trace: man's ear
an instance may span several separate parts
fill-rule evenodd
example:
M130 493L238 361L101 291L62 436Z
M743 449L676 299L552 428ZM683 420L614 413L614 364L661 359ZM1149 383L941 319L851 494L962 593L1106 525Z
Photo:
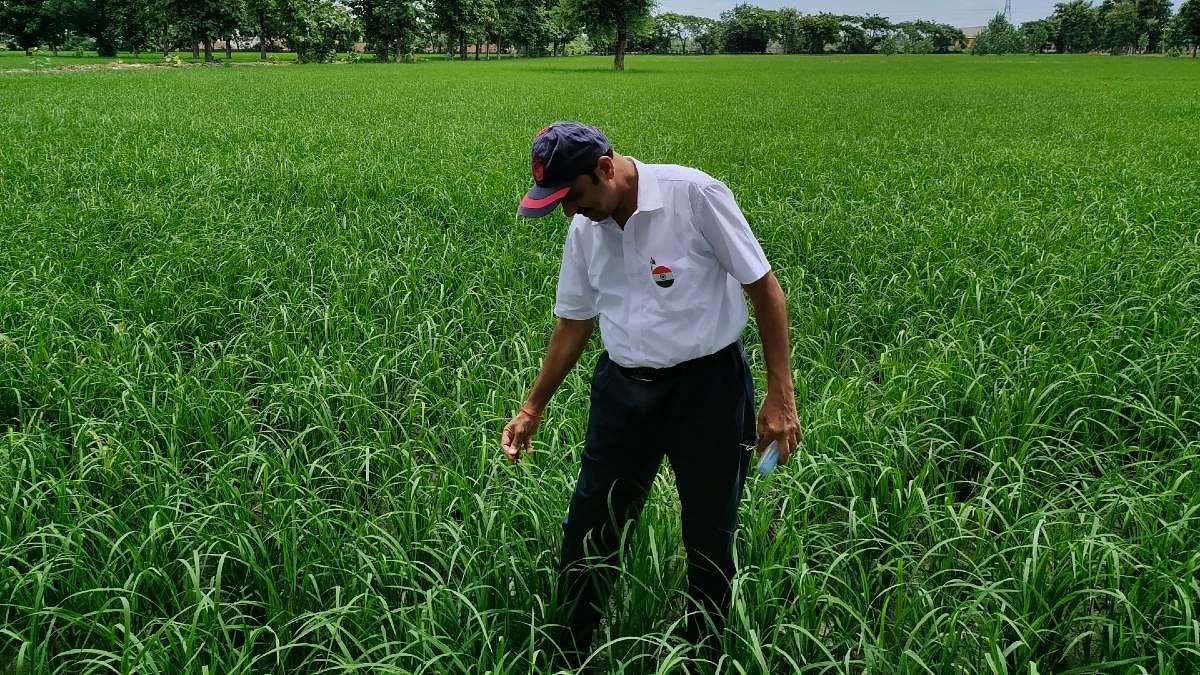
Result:
M599 157L597 164L597 169L605 179L612 180L615 176L615 163L612 157L606 155Z

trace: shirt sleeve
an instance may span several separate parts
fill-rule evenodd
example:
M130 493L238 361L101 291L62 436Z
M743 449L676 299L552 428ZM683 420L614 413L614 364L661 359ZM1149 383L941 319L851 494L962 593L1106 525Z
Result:
M696 227L709 246L723 268L741 284L749 284L759 280L772 269L760 245L728 187L719 180L698 189L698 200L696 212Z
M574 320L587 320L597 316L597 294L590 282L587 268L579 249L578 235L573 227L565 239L554 308L554 313L557 317Z

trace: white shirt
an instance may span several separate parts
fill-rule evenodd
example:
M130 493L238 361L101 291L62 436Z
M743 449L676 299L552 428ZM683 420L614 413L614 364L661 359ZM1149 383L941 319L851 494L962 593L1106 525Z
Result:
M584 320L599 316L602 341L612 360L621 366L661 368L714 353L739 338L749 318L742 285L759 280L772 269L727 185L698 170L675 165L648 165L634 160L638 171L637 209L622 229L610 218L598 223L576 213L565 239L554 311L561 318Z

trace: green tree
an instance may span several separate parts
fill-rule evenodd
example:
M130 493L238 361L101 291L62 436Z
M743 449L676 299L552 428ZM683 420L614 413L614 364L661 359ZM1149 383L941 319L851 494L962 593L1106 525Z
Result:
M287 0L281 5L286 40L290 49L296 53L298 61L302 63L322 63L334 61L339 44L347 44L358 31L358 26L349 8L331 0Z
M1105 0L1102 4L1099 11L1102 29L1102 45L1114 54L1133 52L1145 27L1138 14L1136 0Z
M501 23L499 10L496 0L477 0L473 20L468 29L474 44L474 57L476 61L480 60L480 41L485 42L500 32Z
M158 18L156 14L163 6L161 2L144 2L140 0L122 0L113 8L112 23L114 41L131 52L134 58L138 58L141 51L153 44L154 29Z
M691 29L694 40L703 54L710 54L718 52L721 48L724 38L722 33L723 27L719 21L703 17L692 17L694 21Z
M1180 7L1176 16L1172 21L1176 38L1182 47L1190 46L1192 57L1196 59L1198 48L1200 44L1200 0L1186 0Z
M672 52L675 42L678 38L678 24L663 19L665 15L653 15L648 21L643 22L642 28L637 34L635 40L636 48L641 51L663 54Z
M881 41L890 35L894 29L892 22L888 18L875 15L868 15L862 19L861 26L869 39L872 50L881 49Z
M678 41L679 53L686 53L686 16L670 12L657 14L653 17L656 25L656 32L668 38L667 51L672 51L675 46L673 41Z
M43 1L39 0L0 0L0 32L9 34L13 36L18 47L24 50L28 56L33 48L39 46L45 34L44 16L42 10Z
M799 23L799 27L806 50L809 54L819 54L824 53L826 44L836 44L841 36L839 17L826 13L801 16Z
M651 10L654 4L654 0L571 0L580 22L591 32L613 31L615 35L614 70L624 71L625 50L631 30L640 22L649 19Z
M1143 51L1154 52L1160 51L1163 34L1171 18L1171 0L1136 0L1136 6L1139 19L1144 27L1143 31L1148 37L1148 44Z
M1041 53L1048 44L1052 43L1057 30L1053 19L1042 19L1022 23L1018 31L1019 37L1024 50L1034 54Z
M962 40L963 36L961 30L953 26L926 20L915 20L897 24L892 28L901 32L905 38L901 41L910 46L909 51L915 53L947 53L957 40ZM927 41L933 45L931 50L928 45L923 44L918 48L915 43L923 43Z
M72 31L83 28L86 32L87 25L82 15L83 3L78 0L42 0L41 7L41 38L48 44L54 55L58 55L60 47L69 40ZM105 38L111 38L111 33L105 20Z
M413 0L351 0L350 6L363 27L364 39L367 49L376 55L376 61L385 62L393 58L397 62L411 59L412 52L420 34L420 20L419 9Z
M776 35L785 53L790 54L800 53L807 50L807 43L802 27L803 16L797 9L785 7L777 10L775 17L775 29Z
M116 56L119 43L123 44L136 54L149 42L155 20L154 13L166 12L166 6L161 2L148 2L144 0L43 0L47 11L55 15L52 21L59 25L59 30L68 29L91 38L94 42L98 55L108 57Z
M840 49L843 53L856 54L870 53L871 49L871 44L866 32L861 26L861 17L855 17L847 16L842 18L840 29L842 39Z
M198 46L203 44L205 61L212 61L213 57L212 53L214 40L217 36L227 36L237 25L240 13L237 3L226 0L170 0L167 10L184 35L189 39L193 49L193 55L198 57Z
M1052 17L1057 29L1054 39L1056 50L1060 53L1087 52L1094 48L1097 43L1099 19L1097 10L1086 0L1072 0L1068 2L1057 3Z
M568 44L579 37L582 27L578 17L567 1L553 3L555 4L547 10L547 33L552 55L557 54L565 55Z
M286 33L280 0L242 0L242 31L257 38L261 60L267 60L268 47L274 40L284 37Z
M776 38L776 30L775 13L749 4L737 4L733 9L720 13L721 31L724 51L735 53L765 53L771 40Z
M985 29L981 31L977 37L972 50L973 54L1009 54L1021 52L1021 38L1003 13L997 13Z
M430 7L434 18L433 23L435 29L447 35L447 49L449 54L453 44L458 44L460 60L467 60L467 37L473 28L477 24L478 4L477 0L432 0Z
M570 27L552 25L559 18L571 17L569 10L556 0L501 0L496 3L496 21L490 25L489 39L496 44L498 54L502 54L506 45L517 47L528 55L544 55L549 46L552 55L557 53L556 31L561 28L570 32ZM571 35L560 40L563 46L578 33L577 25Z

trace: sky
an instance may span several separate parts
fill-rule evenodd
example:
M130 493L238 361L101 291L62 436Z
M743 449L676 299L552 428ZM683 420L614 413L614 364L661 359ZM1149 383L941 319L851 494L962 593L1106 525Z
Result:
M655 12L671 12L717 18L721 12L730 9L740 1L766 8L793 7L805 13L827 12L845 15L864 15L872 13L887 17L896 22L918 19L927 19L960 27L983 26L996 14L1004 9L1004 0L770 0L658 0ZM1012 22L1017 23L1049 16L1057 0L1012 0Z

